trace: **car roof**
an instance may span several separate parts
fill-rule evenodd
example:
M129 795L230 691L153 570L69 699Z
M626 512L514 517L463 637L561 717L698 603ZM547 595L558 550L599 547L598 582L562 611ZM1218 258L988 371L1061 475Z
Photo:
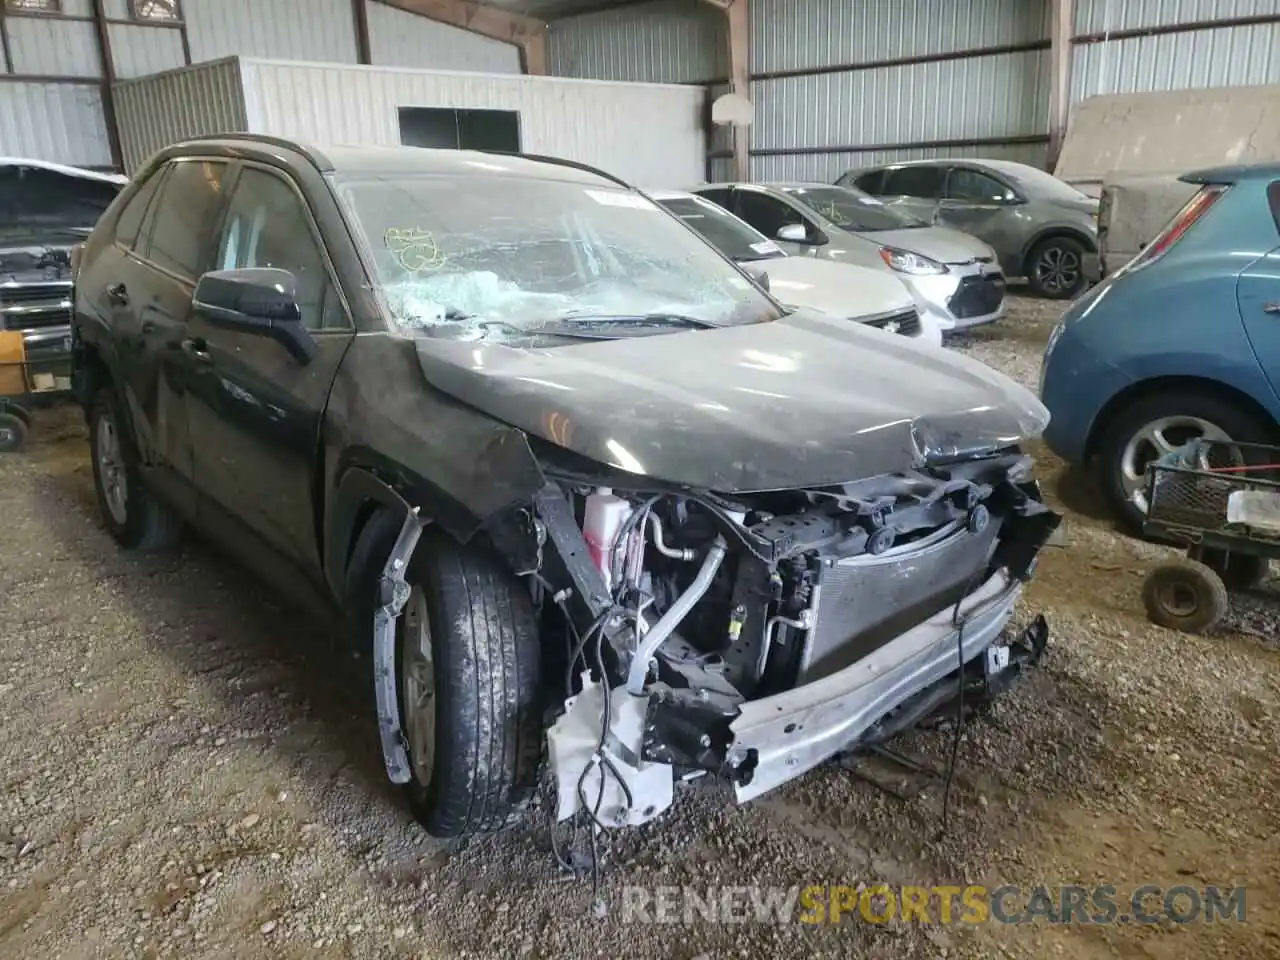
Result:
M1185 182L1200 184L1230 184L1241 180L1270 179L1280 177L1280 163L1270 162L1258 164L1222 166L1195 171L1182 175L1179 179Z
M505 176L552 181L567 181L602 187L630 186L607 173L573 161L535 155L397 146L321 145L251 134L223 134L186 140L166 148L161 155L168 157L214 148L236 155L280 158L283 150L299 155L323 173L384 175L391 174L465 174L471 176Z
M694 193L686 190L664 189L646 190L648 196L652 199L659 202L669 200L688 199L692 199L698 196Z
M768 190L809 189L817 187L830 187L834 185L817 181L794 181L742 182L732 182L710 183L699 186L696 190L743 188L749 189L753 188Z
M39 159L16 157L0 157L0 167L28 167L41 169L77 178L120 185L128 183L129 178L120 174L100 172L81 167L66 165Z

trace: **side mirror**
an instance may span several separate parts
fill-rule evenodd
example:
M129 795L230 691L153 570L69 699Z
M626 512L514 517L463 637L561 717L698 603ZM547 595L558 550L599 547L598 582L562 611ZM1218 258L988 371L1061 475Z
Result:
M776 239L786 242L805 244L810 242L809 233L803 224L786 224L777 230Z
M296 296L296 279L290 271L272 268L242 268L205 273L198 281L193 296L193 306L211 325L225 329L264 336L279 342L298 363L306 365L314 357L316 343L302 324L301 310Z

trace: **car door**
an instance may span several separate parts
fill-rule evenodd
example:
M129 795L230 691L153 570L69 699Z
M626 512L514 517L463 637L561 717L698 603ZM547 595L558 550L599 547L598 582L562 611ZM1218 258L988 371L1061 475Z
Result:
M1280 246L1251 263L1240 276L1237 283L1238 304L1247 335L1262 369L1276 395L1280 399ZM1280 181L1276 181L1268 191L1272 212L1280 226Z
M732 212L767 237L775 241L788 255L816 256L824 235L817 224L793 205L770 193L745 187L734 188ZM803 243L781 239L778 233L784 226L803 226L808 241Z
M317 346L309 362L296 360L279 342L257 334L215 326L196 309L185 344L193 366L188 408L192 433L198 440L194 456L201 526L242 540L232 548L254 549L262 542L314 582L321 582L316 477L325 408L337 369L355 333L309 206L294 180L280 169L243 161L232 185L210 266L217 271L269 266L293 273L303 323Z
M942 198L937 210L937 222L980 238L997 249L1007 248L1010 244L1007 236L1013 207L1019 197L1010 186L993 176L970 167L956 166L948 170Z
M145 182L118 220L116 246L83 282L92 284L110 313L118 364L118 381L127 404L147 481L181 512L191 516L195 506L191 445L185 401L185 362L180 350L190 316L192 291L207 251L228 165L222 160L191 158L171 161Z
M934 221L944 182L944 167L932 164L913 164L904 166L890 167L885 170L883 182L877 195L887 204L910 216L927 223Z

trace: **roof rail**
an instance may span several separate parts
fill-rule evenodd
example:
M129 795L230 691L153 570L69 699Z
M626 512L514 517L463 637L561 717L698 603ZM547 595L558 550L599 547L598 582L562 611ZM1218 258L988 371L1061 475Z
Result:
M575 169L593 174L630 190L636 189L628 182L612 174L587 164L562 158L516 151L485 150L480 152L498 156L506 156L520 158Z
M321 172L329 172L333 170L332 162L320 151L308 145L272 135L234 131L221 132L223 133L202 134L185 137L176 143L241 139L248 140L270 146L288 149L303 156Z

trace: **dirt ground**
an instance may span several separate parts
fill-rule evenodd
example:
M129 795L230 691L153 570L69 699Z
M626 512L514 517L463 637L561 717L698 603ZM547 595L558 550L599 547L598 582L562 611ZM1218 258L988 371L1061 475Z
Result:
M1189 638L1150 626L1143 617L1139 593L1143 573L1170 551L1121 537L1101 518L1086 484L1043 455L1040 476L1066 515L1064 545L1047 549L1021 616L1047 615L1051 650L1040 670L960 739L948 828L941 832L942 787L929 777L906 777L903 801L832 765L742 808L716 786L686 785L672 811L642 831L605 837L599 902L589 878L573 879L556 870L545 818L491 839L452 846L434 843L416 828L382 773L370 701L346 652L197 541L173 557L138 558L119 553L96 520L83 426L72 409L43 414L30 451L0 461L0 957L669 957L680 960L758 957L1029 957L1280 958L1280 583L1240 602L1230 625L1210 638ZM1120 901L1140 885L1246 887L1247 922L1124 924L871 924L855 917L837 925L705 922L631 923L620 906L626 889L877 885L1115 885ZM1052 305L1019 300L1008 319L957 346L1034 386L1040 351L1059 310ZM907 737L901 749L942 769L952 748L952 730Z

